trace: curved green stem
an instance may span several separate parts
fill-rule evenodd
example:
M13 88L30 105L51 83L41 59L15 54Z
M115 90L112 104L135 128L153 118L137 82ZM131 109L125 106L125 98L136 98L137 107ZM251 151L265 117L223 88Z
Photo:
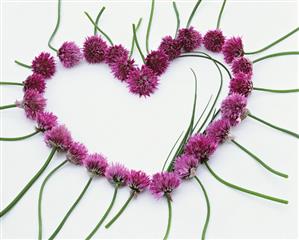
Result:
M129 58L131 58L133 54L135 45L134 34L133 32L133 34L132 41L130 53ZM136 28L136 32L138 32L138 30L141 24L142 20L142 18L140 18L137 24Z
M101 225L105 220L110 212L114 204L117 194L119 186L120 185L115 185L115 189L114 192L113 197L109 206L105 213L98 223L92 231L86 238L86 240L88 240L92 238L93 236L97 231Z
M180 19L179 12L177 7L176 2L173 2L173 7L176 17L177 23L176 27L175 36L176 38L180 27Z
M208 169L209 171L213 176L217 180L221 183L227 186L245 193L250 194L254 196L262 198L276 202L284 204L288 204L288 201L286 200L274 197L260 193L247 189L244 188L228 182L219 177L210 167L206 161L204 163Z
M133 190L129 197L125 203L119 211L108 223L109 224L106 224L105 228L108 228L117 220L127 207L128 205L131 201L135 195L136 194Z
M149 52L149 38L152 22L154 12L155 0L152 0L151 3L151 8L149 20L146 34L146 50L148 54Z
M105 9L105 7L102 7L98 14L96 18L94 29L94 35L97 35L97 27L95 26L98 26L99 20Z
M33 68L31 66L23 63L17 60L13 61L20 66L30 69Z
M199 123L207 109L209 104L210 104L211 100L213 95L211 95L208 101L208 102L205 107L203 111L197 121L192 130L192 134L193 134Z
M275 129L288 134L295 137L295 138L299 138L299 134L296 133L286 129L276 126L266 121L261 119L262 118L259 118L251 113L248 113L248 116L268 126Z
M268 49L282 41L298 31L299 29L299 27L296 28L284 36L280 38L272 43L263 48L256 51L250 52L246 52L243 54L247 55L250 55L260 53Z
M253 87L253 90L268 92L277 93L290 93L299 92L299 89L282 89L284 90L280 89L269 89L265 88Z
M61 0L58 0L57 16L57 20L55 28L48 41L48 44L49 48L56 52L57 52L57 49L52 46L51 43L57 32L60 24L61 8Z
M24 195L31 187L41 175L45 170L49 164L53 157L57 149L53 147L46 161L40 169L33 177L25 186L21 191L9 204L9 205L0 212L0 218L2 217L12 209L20 200Z
M9 109L10 108L14 108L18 106L15 104L10 104L8 105L0 106L0 110Z
M256 63L269 58L277 57L281 56L294 55L299 55L299 52L297 51L290 51L286 52L281 52L272 54L256 59L252 61L252 63Z
M205 222L204 227L202 233L201 239L204 240L205 238L206 232L208 227L210 216L210 204L208 196L206 191L203 185L197 176L194 177L196 181L197 181L201 188L204 194L206 202L207 209L207 213Z
M215 28L219 29L220 27L221 18L223 13L224 8L226 3L226 0L223 0L222 6L218 16L217 25L217 27Z
M0 85L13 85L20 86L24 86L24 84L23 83L13 82L0 82Z
M38 206L38 239L41 240L42 240L42 226L43 228L42 221L42 199L45 186L50 177L63 166L69 161L67 160L65 160L52 170L46 177L43 181L39 191Z
M143 61L144 64L145 62L145 58L140 47L137 37L135 24L132 25L133 31L134 41L141 57Z
M24 136L18 137L14 137L10 138L0 137L0 141L17 141L26 139L31 137L39 133L40 131L41 130L36 130L36 131L30 134Z
M274 168L272 168L265 163L259 158L254 154L251 152L246 148L240 144L236 141L235 140L231 140L231 142L232 142L237 146L243 151L246 153L258 162L259 164L272 173L284 178L288 178L288 175L273 169Z
M189 28L193 18L196 12L198 7L201 2L201 0L198 0L193 9L190 15L187 23L186 28Z
M168 195L166 195L167 202L168 206L168 217L167 228L164 236L163 239L164 240L168 239L169 233L170 233L172 218L172 212L171 201L171 197Z

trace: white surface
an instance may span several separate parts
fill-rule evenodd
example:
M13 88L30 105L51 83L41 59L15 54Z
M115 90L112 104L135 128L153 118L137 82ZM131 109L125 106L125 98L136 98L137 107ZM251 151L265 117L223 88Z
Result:
M149 173L159 171L174 141L186 127L192 107L193 87L193 78L189 68L193 67L199 78L199 114L207 102L210 95L215 93L220 80L214 65L206 60L190 59L181 59L175 61L161 78L159 89L150 99L140 99L129 94L124 84L113 78L107 65L88 65L84 63L70 70L65 70L58 63L58 73L49 81L46 96L48 100L48 109L55 112L61 121L67 125L75 138L85 143L91 151L103 152L111 161L118 161L131 168L142 169ZM290 205L283 205L274 203L235 191L217 182L203 166L197 173L207 189L211 203L211 219L206 238L297 238L297 179L298 143L296 139L271 129L251 119L247 119L233 131L236 139L254 152L272 167L289 174L289 179L285 180L269 173L243 152L229 143L220 147L210 161L211 166L223 178L237 184L271 195L289 199ZM50 51L47 47L47 41L54 27L56 19L56 1L3 1L1 17L1 68L1 81L23 81L30 72L14 64L15 58L28 63L42 50ZM63 1L61 25L53 44L58 47L63 41L74 40L79 44L83 43L85 36L92 34L93 28L82 11L88 11L93 17L104 4L107 8L100 21L100 25L116 43L122 43L129 49L132 37L131 24L142 16L144 20L139 33L139 39L145 49L144 41L149 12L149 1L75 1L69 2ZM257 50L298 26L296 1L228 1L224 13L221 26L226 36L237 35L243 36L245 50ZM8 204L45 160L49 152L40 135L21 142L1 142L1 209ZM148 192L139 196L116 223L108 230L102 227L94 237L103 239L120 238L161 238L165 232L167 217L167 205L165 200L156 201ZM44 236L49 237L86 182L89 177L83 168L67 165L53 176L46 186L43 205L44 227ZM196 181L185 182L173 195L173 221L170 238L200 238L206 212L204 197ZM103 179L97 179L92 185L59 234L59 238L85 238L102 215L112 196L113 188ZM2 238L37 238L37 200L39 187L45 175L64 159L56 156L45 173L13 210L1 220ZM254 92L249 100L249 108L253 113L278 125L298 132L298 94L277 94ZM298 57L290 56L263 61L254 66L254 85L259 87L278 88L298 88ZM174 34L176 22L170 1L159 1L156 6L149 46L155 50L162 36ZM18 136L33 131L33 124L25 118L22 110L1 110L1 136ZM215 28L216 20L221 3L216 1L203 1L193 21L193 25L202 32ZM21 87L1 87L1 105L10 103L22 97ZM298 34L259 55L290 50L298 50ZM185 25L194 2L178 2L182 24ZM116 203L108 219L112 217L128 197L128 188L120 189ZM222 97L227 93L227 78ZM141 63L136 50L134 56ZM250 56L253 60L259 56Z

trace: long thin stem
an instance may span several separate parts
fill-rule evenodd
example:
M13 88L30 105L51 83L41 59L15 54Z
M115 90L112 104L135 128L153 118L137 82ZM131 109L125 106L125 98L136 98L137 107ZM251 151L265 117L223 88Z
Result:
M290 55L299 55L299 51L289 51L287 52L281 52L268 55L265 56L254 60L253 59L252 63L256 63L266 59L276 57Z
M243 53L246 55L250 55L260 53L266 50L279 43L285 39L289 37L293 34L297 32L299 29L299 27L296 28L287 34L270 44L265 47L258 50L257 51L247 52Z
M0 212L0 218L10 211L20 200L24 195L31 187L35 182L41 175L45 170L49 164L53 157L57 149L53 147L46 161L40 169L33 177L25 186L21 191L9 204L9 205Z
M39 191L38 206L38 239L41 240L42 240L42 230L43 226L42 223L42 199L45 186L50 177L63 166L69 161L67 160L65 160L52 170L46 177L43 181Z
M221 18L223 13L224 8L226 3L226 0L223 0L223 1L220 12L219 13L217 23L217 27L215 28L219 29L220 27Z
M0 85L13 85L20 86L24 86L24 84L23 83L13 82L0 82Z
M279 127L268 122L260 118L259 118L251 113L248 113L248 116L268 126L275 129L288 134L297 138L299 138L299 134L296 133L286 129Z
M173 7L176 17L177 22L175 34L175 36L176 38L180 27L180 18L178 9L175 0L173 3Z
M272 172L272 173L284 178L288 178L288 175L283 173L276 170L275 170L269 166L254 154L246 148L240 144L235 140L230 140L243 151L253 158L254 159L262 166L269 171Z
M277 93L290 93L299 92L299 89L271 89L265 88L253 87L253 90L260 91L268 92Z
M95 26L94 25L94 35L97 35L97 27L95 27L98 26L99 20L105 9L105 7L102 7L98 14L96 18L95 24L97 25Z
M132 27L133 31L134 41L141 57L143 61L144 64L145 62L145 58L140 47L137 37L135 24L133 24Z
M203 111L197 121L192 130L192 134L193 134L199 123L206 111L210 103L213 96L214 95L211 95L208 101L208 102L205 107Z
M33 68L31 66L23 63L17 60L13 61L20 66L30 69Z
M114 192L113 197L109 206L102 218L100 220L95 227L91 232L86 238L86 240L87 240L91 239L105 220L110 212L114 204L117 194L119 186L120 185L115 185L115 189Z
M151 8L149 20L146 34L146 50L148 54L149 52L149 39L150 33L152 22L154 11L155 4L155 0L152 0L151 3Z
M18 106L15 104L10 104L8 105L0 106L0 110L9 109L10 108L14 108Z
M51 43L57 32L60 24L61 8L61 0L58 0L57 16L57 19L55 28L48 41L48 44L49 48L56 52L57 52L57 49L53 47Z
M117 220L127 207L135 195L136 193L133 191L132 191L129 197L125 203L115 216L107 223L109 224L106 224L105 228L107 228L107 229Z
M133 54L135 46L134 34L133 32L131 47L129 58L131 58ZM142 18L140 18L137 24L136 28L136 32L138 32L138 30L141 24L142 20Z
M7 138L5 137L0 137L0 141L17 141L26 139L31 137L39 133L40 131L41 130L38 130L34 131L34 132L24 136L18 137Z
M55 239L55 238L62 228L69 217L70 215L81 200L83 197L85 193L89 187L91 182L93 178L93 176L91 176L88 181L87 183L78 197L66 214L58 226L53 233L49 238L49 240L51 240Z
M168 219L166 231L164 236L163 239L164 240L168 239L169 233L170 233L172 218L172 213L171 198L169 195L166 195L167 202L168 206Z
M203 185L197 176L194 177L196 181L197 181L201 188L204 194L206 202L207 210L206 218L204 226L202 233L201 239L204 240L205 238L206 232L208 227L210 216L210 204L209 200L208 195Z
M198 0L193 9L190 15L187 23L186 28L190 27L190 25L195 14L199 5L201 2L201 0Z
M228 182L219 177L210 167L207 162L204 162L209 171L213 176L217 180L221 183L227 186L245 193L251 194L251 195L269 200L280 203L284 204L288 204L288 201L286 200L274 197L260 193L247 189L244 188Z

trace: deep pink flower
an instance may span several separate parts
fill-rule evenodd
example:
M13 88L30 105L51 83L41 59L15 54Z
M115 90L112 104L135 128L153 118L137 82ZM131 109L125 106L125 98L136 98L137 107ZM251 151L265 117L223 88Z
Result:
M122 81L128 80L127 79L129 74L135 67L134 60L130 59L123 61L122 60L112 65L111 68L114 76L118 79Z
M191 178L195 176L197 167L198 167L199 163L198 159L191 155L184 154L176 158L174 168L174 172L183 179L187 179Z
M179 186L181 181L179 177L176 173L172 172L164 172L160 173L157 173L153 175L150 185L150 190L153 195L158 199L164 196L165 195L167 195L167 197L171 197L170 195L172 192L174 190Z
M139 193L146 189L149 185L150 184L150 180L149 176L145 173L141 171L139 171L131 170L130 173L128 180L128 186L135 192Z
M120 186L125 185L127 184L129 177L130 173L128 169L122 165L120 164L111 164L107 169L105 175L108 180L109 181Z
M228 136L229 138L230 126L230 122L226 119L220 119L215 121L214 121L211 123L209 125L206 130L206 135L216 140L217 143L222 143L227 140Z
M243 45L242 41L240 37L233 37L227 40L226 40L222 48L222 51L224 55L225 62L227 63L231 63L235 58L240 57L244 55Z
M187 52L190 52L201 46L202 41L202 37L201 34L192 27L189 28L184 28L179 30L178 36L177 38L182 48L183 49Z
M79 64L83 57L81 50L74 42L64 42L60 48L58 49L58 53L57 53L60 60L64 67L69 68L70 68L78 64Z
M83 50L84 56L87 62L90 63L99 63L105 60L105 55L108 48L107 43L99 36L91 36L87 38L86 39L84 43Z
M251 76L252 76L252 70L253 72L252 65L252 64L250 60L244 57L239 57L241 58L236 58L232 63L232 70L235 75L239 73L243 73L248 75Z
M193 155L194 157L198 159L198 161L202 163L203 162L209 159L209 158L214 152L216 150L217 144L216 140L210 137L203 134L195 134L189 138L185 146L185 154L189 155Z
M161 51L165 51L163 52L168 56L169 60L172 60L178 57L181 53L181 46L180 42L176 39L173 39L171 36L167 36L163 38L161 43L158 49Z
M58 151L67 151L69 148L72 142L72 138L70 133L68 129L63 125L59 125L54 127L50 130L45 132L44 138L47 145L52 148L56 147Z
M78 165L82 165L84 160L87 156L88 152L86 146L78 142L72 142L67 152L66 156L67 160L74 164Z
M163 51L159 50L157 51L151 51L147 56L145 60L145 64L158 76L165 72L167 68L169 65L169 61L168 57Z
M218 29L214 30L211 30L206 33L203 39L203 43L206 49L213 52L221 52L222 48L223 45L225 41L225 37L223 35L222 31Z
M50 130L57 125L57 118L53 113L49 112L41 112L37 114L36 119L37 125L37 129L43 132L46 131Z
M137 68L131 71L128 76L127 82L130 90L133 94L137 94L141 97L142 96L150 96L157 88L158 83L158 79L157 77L151 69L144 65L143 65L141 69Z
M231 79L229 89L230 87L230 94L234 93L238 93L246 97L250 94L253 88L253 84L250 75L242 73L238 73Z
M36 73L31 74L33 75L28 76L26 80L23 82L24 86L24 91L26 91L30 89L32 89L36 90L40 93L44 93L45 91L46 85L44 77L40 74Z
M126 49L121 45L114 45L110 47L109 47L106 53L105 60L108 65L111 66L116 63L123 61L123 62L127 60L129 55L129 51Z
M108 163L105 157L100 154L95 153L93 154L89 154L83 161L84 166L86 167L88 171L95 175L100 176L105 176L105 173L108 166Z
M36 73L43 75L46 79L52 77L56 71L56 66L54 58L50 54L46 52L42 52L39 56L35 57L35 58L32 62L32 70L35 74Z
M230 95L221 103L221 110L222 116L224 119L228 119L231 125L234 126L238 124L246 115L247 111L246 107L247 103L247 98L237 93L234 93Z

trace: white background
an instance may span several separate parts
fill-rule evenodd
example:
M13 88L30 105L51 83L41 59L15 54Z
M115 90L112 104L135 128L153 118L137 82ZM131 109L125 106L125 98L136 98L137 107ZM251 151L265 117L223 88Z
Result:
M55 112L62 123L66 124L76 139L85 143L91 152L100 152L106 155L110 161L121 162L130 168L141 169L150 174L159 171L174 141L186 127L191 113L193 93L193 78L189 68L193 67L199 78L198 115L202 110L211 94L215 95L219 82L219 76L213 63L205 60L191 59L180 59L174 61L161 79L159 89L151 98L141 99L130 94L124 84L113 78L107 66L82 64L70 70L66 70L58 62L58 72L47 84L48 110ZM239 185L271 195L288 199L290 205L281 205L235 191L217 182L202 165L197 174L207 189L211 203L211 219L206 238L297 238L297 181L298 141L294 138L267 127L251 119L247 119L232 132L237 140L255 153L272 167L290 175L289 179L285 180L269 173L246 154L230 143L222 145L210 160L211 167L223 178ZM47 41L55 25L56 17L56 1L3 1L1 16L1 81L23 81L31 72L14 64L15 58L28 63L41 51L52 51L47 48ZM85 37L93 33L93 28L82 11L88 11L94 18L102 5L107 7L100 21L100 25L116 43L122 43L129 49L132 35L131 24L137 22L140 16L144 18L138 35L143 49L150 5L150 1L63 1L61 25L52 45L59 47L65 40L73 40L82 46ZM263 47L298 26L297 1L228 1L222 20L221 27L227 36L238 35L243 37L245 50L252 51ZM43 142L42 135L20 142L1 142L1 210L9 203L44 162L50 151ZM108 231L102 226L94 237L103 239L118 238L161 238L165 231L167 219L167 205L164 199L157 201L147 192L137 198L118 221ZM69 164L54 175L46 185L43 204L44 226L44 236L49 237L89 178L84 169ZM170 238L200 238L206 214L205 199L196 181L186 181L173 195L173 221ZM58 237L63 238L85 238L103 214L112 197L113 189L105 179L96 179L91 185L85 196L67 222ZM37 238L37 200L40 184L47 173L63 160L65 156L56 156L45 173L11 212L1 219L1 238ZM298 94L278 94L253 92L249 100L249 109L255 114L280 126L298 132ZM267 60L254 65L254 85L258 87L279 88L298 88L298 57L291 56ZM170 1L159 1L156 5L149 47L156 49L161 38L166 35L173 35L177 23ZM23 111L19 109L1 111L1 136L19 136L33 131L33 123L25 118ZM192 24L203 33L216 27L216 19L221 5L221 1L202 1ZM9 104L22 97L22 90L18 87L1 87L1 105ZM282 51L298 50L298 33L259 56ZM177 3L180 11L182 26L184 26L195 1L182 1ZM125 188L120 190L115 205L108 219L112 217L128 197L129 191ZM222 98L227 94L227 75ZM141 62L136 50L134 57ZM249 56L253 60L258 56Z

